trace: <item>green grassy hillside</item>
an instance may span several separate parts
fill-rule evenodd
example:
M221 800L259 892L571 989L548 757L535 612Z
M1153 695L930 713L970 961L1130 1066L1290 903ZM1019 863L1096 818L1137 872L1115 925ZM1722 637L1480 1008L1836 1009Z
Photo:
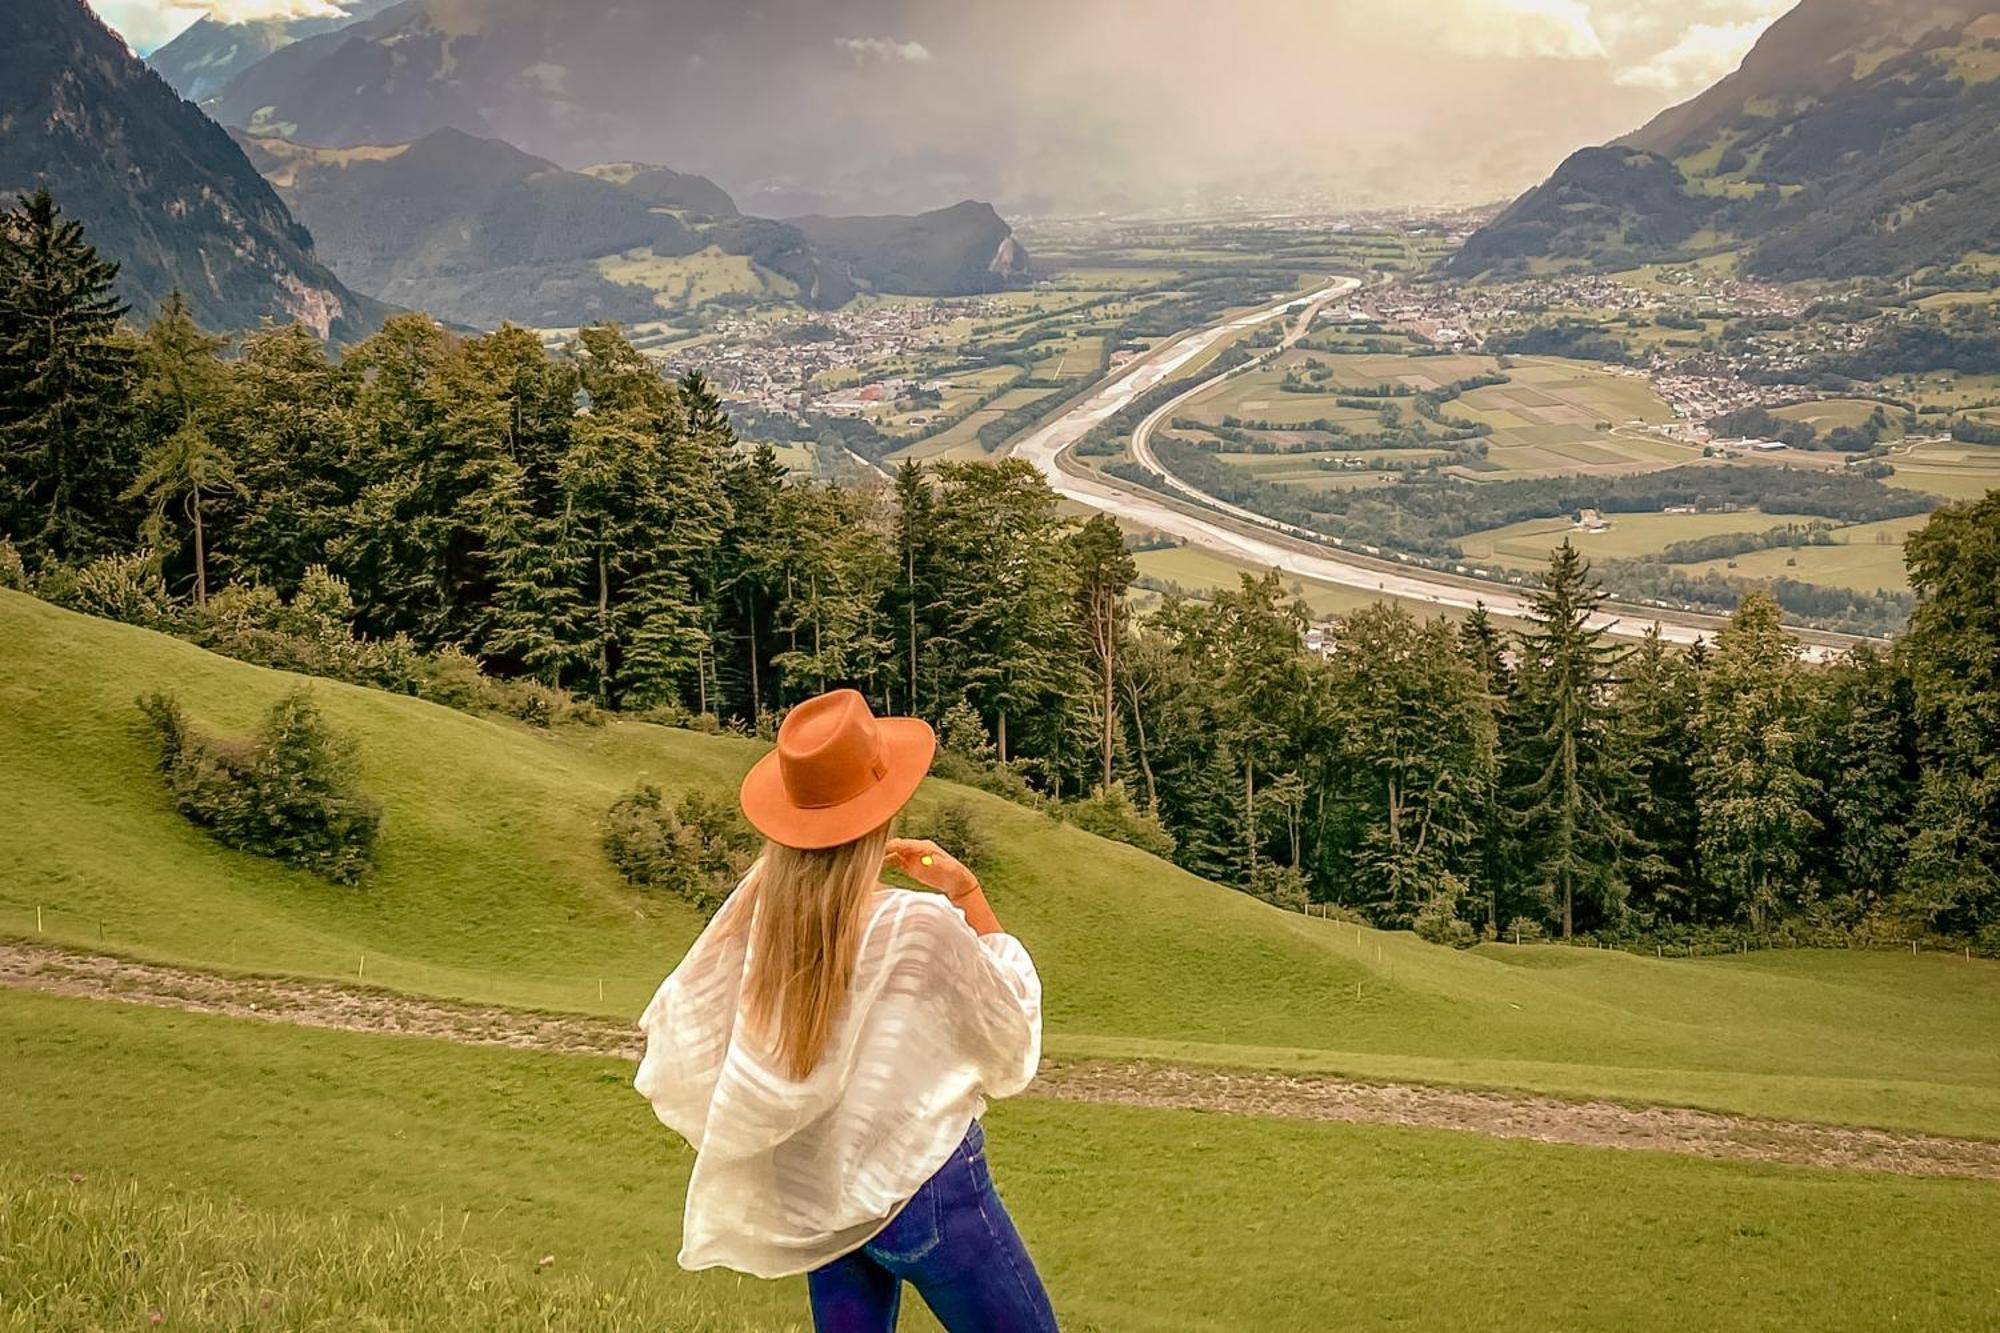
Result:
M552 735L326 681L310 683L330 722L360 742L364 783L386 808L378 868L360 889L342 889L214 844L172 811L132 701L141 691L173 689L203 730L244 733L298 678L229 661L176 641L0 592L0 861L0 931L49 939L201 966L353 978L415 992L609 1014L634 1015L700 925L689 909L625 887L599 850L599 820L613 800L638 782L731 789L759 746L628 722ZM2000 967L1963 959L1794 953L1689 962L1547 947L1450 952L1401 936L1290 915L1006 802L932 782L918 801L962 800L975 807L997 849L986 879L1002 919L1030 945L1047 981L1050 1050L1304 1068L1695 1104L1742 1111L2000 1136L2000 1069L1990 1037L2000 1026Z

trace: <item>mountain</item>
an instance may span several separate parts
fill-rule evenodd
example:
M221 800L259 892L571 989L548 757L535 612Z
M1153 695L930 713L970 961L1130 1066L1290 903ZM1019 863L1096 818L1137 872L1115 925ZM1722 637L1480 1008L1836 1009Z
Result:
M312 240L224 130L179 97L79 0L8 0L0 13L0 199L47 186L66 213L82 222L98 252L120 264L119 294L142 316L174 289L182 289L199 319L218 330L251 326L264 317L301 320L323 336L343 338L364 333L379 321L382 308L348 290L315 256Z
M1750 275L1785 280L1910 273L2000 245L2000 0L1805 0L1768 29L1736 73L1608 147L1581 150L1469 240L1447 269L1460 277L1532 264L1616 267L1735 250Z
M1030 259L1010 227L988 203L967 200L948 208L910 216L799 217L790 221L824 255L846 266L853 277L877 291L908 295L959 295L1001 289L1027 274Z
M237 142L314 236L331 269L352 285L454 322L489 327L508 320L544 327L567 327L605 319L631 324L684 314L712 301L786 300L817 308L838 308L863 290L916 295L960 295L1002 288L1024 273L1028 256L991 205L969 202L925 215L774 220L743 215L727 192L704 177L640 163L601 164L575 172L496 140L445 128L405 145L329 149L236 131Z
M672 212L609 180L569 171L500 142L443 129L412 145L332 151L239 134L238 142L318 241L320 251L341 279L384 298L459 323L489 327L508 320L543 326L571 326L605 319L629 323L661 317L652 290L610 280L597 262L638 249L662 258L693 255L706 244Z
M221 92L236 76L276 50L307 37L332 32L388 8L398 0L345 0L338 13L295 18L280 17L231 22L204 16L170 42L150 54L146 60L181 96L198 103Z

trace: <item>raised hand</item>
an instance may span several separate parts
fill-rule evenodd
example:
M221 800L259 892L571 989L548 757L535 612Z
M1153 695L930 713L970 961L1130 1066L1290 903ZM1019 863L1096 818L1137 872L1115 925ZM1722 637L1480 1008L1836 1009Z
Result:
M886 847L885 860L922 885L942 892L954 899L977 892L980 886L976 877L967 867L932 841L896 838L889 841Z

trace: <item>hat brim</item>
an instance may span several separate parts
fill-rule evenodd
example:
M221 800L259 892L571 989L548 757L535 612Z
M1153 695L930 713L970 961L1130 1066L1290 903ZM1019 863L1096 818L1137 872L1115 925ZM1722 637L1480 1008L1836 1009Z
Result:
M776 749L759 760L744 778L739 794L742 811L753 828L777 844L803 850L825 849L850 842L881 827L912 798L928 772L936 750L936 736L928 723L916 718L883 718L876 720L886 774L861 793L837 805L808 809L794 804L784 786Z

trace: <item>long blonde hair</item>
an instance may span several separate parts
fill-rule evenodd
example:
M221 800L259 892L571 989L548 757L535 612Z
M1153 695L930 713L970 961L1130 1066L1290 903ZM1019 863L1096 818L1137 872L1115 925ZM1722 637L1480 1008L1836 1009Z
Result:
M846 999L869 914L868 901L878 883L891 826L887 824L840 847L803 851L768 841L751 874L750 968L745 987L745 1015L752 1030L771 1043L792 1079L804 1079L819 1062Z

